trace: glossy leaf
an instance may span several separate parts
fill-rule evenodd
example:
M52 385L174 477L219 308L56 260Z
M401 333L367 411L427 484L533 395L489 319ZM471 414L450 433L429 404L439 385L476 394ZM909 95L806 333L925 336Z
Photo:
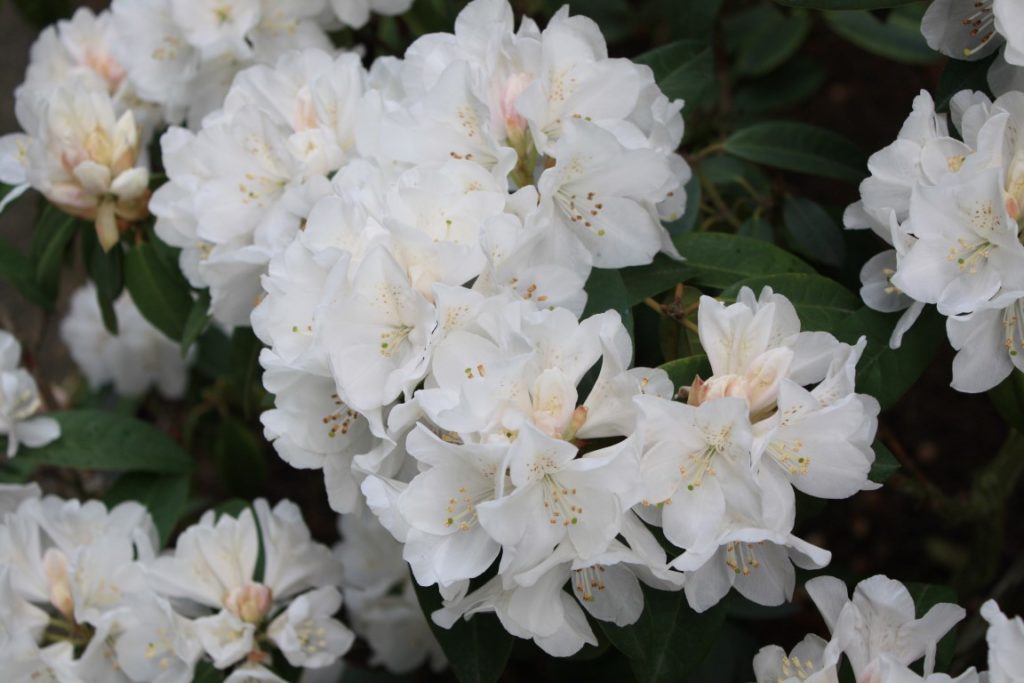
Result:
M628 300L631 305L637 304L645 299L670 289L686 279L687 271L685 263L673 259L663 254L658 254L650 265L625 268L619 271L625 287Z
M594 268L591 273L585 286L588 297L587 303L581 319L610 310L616 310L620 315L624 325L632 337L633 333L633 326L632 303L621 272L617 270Z
M46 296L36 283L32 262L25 256L12 244L6 240L0 238L0 279L6 280L20 292L29 301L44 308L51 309L54 302Z
M725 609L719 606L702 613L694 612L687 603L684 592L662 592L643 586L645 603L643 612L636 623L625 627L619 627L607 622L598 622L605 634L615 647L628 657L636 680L650 683L682 681L698 667L712 647L724 622Z
M255 498L266 490L268 475L268 466L260 439L243 423L234 418L229 417L218 422L217 436L214 442L214 451L221 479L231 494L246 498Z
M976 61L948 60L946 65L939 79L939 84L934 96L936 109L940 111L948 111L950 101L955 94L964 90L970 90L989 93L988 72L992 63L998 55L991 55L990 57Z
M94 231L83 231L83 250L86 268L90 279L95 284L97 299L105 327L112 334L116 335L118 330L117 321L114 305L124 288L124 249L120 243L116 244L107 253L100 247Z
M769 4L761 4L734 15L727 20L724 29L727 40L733 36L731 44L735 52L733 69L738 76L755 77L774 71L794 55L806 39L811 27L811 20L805 13L797 11L788 14Z
M765 242L751 238L722 233L697 232L684 234L675 239L676 246L684 257L693 282L701 285L718 289L725 289L737 282L751 277L792 272L814 272L809 265L785 251Z
M638 56L634 61L650 66L654 72L656 81L664 93L671 99L684 99L690 108L707 103L715 98L717 87L714 71L713 55L710 47L706 41L694 40L680 40L654 49Z
M73 217L46 203L33 230L31 252L35 282L40 291L51 301L55 299L58 292L64 256L78 226L78 222Z
M869 479L876 483L882 484L890 477L901 468L900 463L888 448L881 441L876 440L873 445L873 449L875 454L875 458L869 473Z
M866 156L862 150L843 136L830 130L807 124L789 121L774 121L751 125L732 134L724 143L725 150L734 156L776 168L855 183L859 183L866 174Z
M846 248L841 229L823 207L811 200L802 197L788 196L784 199L783 210L784 226L796 249L805 256L826 265L838 268L844 264Z
M1013 428L1024 434L1024 373L1014 369L1006 379L987 393L1000 416Z
M48 413L61 424L61 437L44 447L20 451L17 458L30 460L34 463L79 469L180 474L189 472L193 465L192 458L167 434L148 423L125 415L97 410L71 410Z
M438 627L429 615L441 607L441 599L436 586L425 587L414 584L420 606L457 679L462 683L493 683L500 679L512 650L514 639L504 628L493 613L481 613L473 615L469 620L460 619L449 630Z
M695 378L699 375L703 378L711 376L711 368L708 358L704 353L691 356L674 360L660 366L668 375L677 391L682 388L691 386Z
M186 354L207 328L211 318L209 313L210 299L209 290L204 289L199 292L193 304L186 321L181 340L181 353Z
M909 64L932 64L942 57L928 46L920 29L920 13L910 13L917 8L908 8L892 11L884 21L868 11L855 11L829 12L825 14L826 22L835 33L868 52L898 62Z
M733 100L733 106L738 112L755 114L773 112L788 109L807 99L818 91L826 80L827 72L821 65L807 58L796 57L765 77L752 81L742 83L737 87Z
M193 303L188 284L175 265L169 265L157 246L150 242L144 242L134 246L128 253L125 260L125 283L135 304L146 319L173 340L181 340Z

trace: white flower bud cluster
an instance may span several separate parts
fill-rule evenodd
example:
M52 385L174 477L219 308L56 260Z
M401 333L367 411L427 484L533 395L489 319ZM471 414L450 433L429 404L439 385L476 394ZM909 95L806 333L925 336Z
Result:
M862 297L869 306L882 312L905 311L889 343L896 348L926 304L934 304L946 320L948 339L958 352L954 360L952 386L961 392L980 393L997 385L1015 369L1024 370L1024 249L1021 232L1024 214L1024 92L1010 92L993 101L981 93L963 91L952 97L950 119L960 136L951 135L947 115L936 113L932 97L923 91L915 100L914 108L894 143L874 154L869 161L871 176L860 185L861 200L848 208L843 221L851 229L869 228L894 247L875 256L861 269Z
M779 645L766 646L758 652L753 663L757 683L838 683L844 654L858 683L1016 683L1024 680L1024 620L1007 618L992 599L981 607L981 614L988 623L989 671L980 673L972 667L954 679L944 673L934 673L939 642L966 614L964 609L952 603L938 603L915 619L915 603L908 589L901 582L879 575L859 582L851 596L841 580L823 575L807 582L806 589L819 610L831 635L828 642L811 633L788 654ZM909 667L922 660L922 675Z
M335 618L341 607L341 565L328 548L313 541L296 506L285 500L272 508L261 498L235 517L207 512L197 523L181 532L174 549L158 555L158 538L151 516L141 504L126 501L108 510L101 502L41 497L36 485L0 487L0 659L10 680L58 680L64 683L119 682L189 683L200 660L231 671L228 681L253 679L284 683L270 668L278 661L309 670L332 666L351 646L355 635Z
M44 446L60 437L60 425L52 417L36 416L43 404L35 378L21 365L22 348L17 339L6 331L0 329L0 436L6 436L6 457L14 457L22 444L32 448Z

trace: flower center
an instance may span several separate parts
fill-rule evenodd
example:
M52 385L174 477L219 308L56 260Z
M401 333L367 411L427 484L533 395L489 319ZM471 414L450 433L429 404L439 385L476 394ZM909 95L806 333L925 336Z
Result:
M573 571L574 577L574 588L580 600L588 603L594 601L594 591L600 592L605 590L606 586L602 577L606 570L605 566L598 564Z
M725 564L738 575L749 576L752 572L760 567L760 562L757 557L755 550L755 546L760 544L737 542L731 542L726 547L726 555Z
M965 47L963 53L965 57L970 57L985 47L995 35L993 5L993 0L975 0L974 5L976 10L973 14L962 20L962 24L968 31L970 38L978 40L977 44L972 47Z
M562 486L553 475L547 474L542 478L543 504L545 509L550 514L549 523L553 525L561 524L565 527L578 524L579 520L583 513L583 507L577 503L575 497L577 493L576 489Z
M248 583L240 587L231 590L224 598L224 607L243 621L254 624L260 623L269 610L272 604L272 592L270 588L262 584L256 583Z

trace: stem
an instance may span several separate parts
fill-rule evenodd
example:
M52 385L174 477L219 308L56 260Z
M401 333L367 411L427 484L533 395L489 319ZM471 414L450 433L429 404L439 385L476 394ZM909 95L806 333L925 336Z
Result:
M740 228L742 223L724 201L717 189L713 184L709 182L703 174L696 170L695 171L704 192L718 211L721 216L736 229Z

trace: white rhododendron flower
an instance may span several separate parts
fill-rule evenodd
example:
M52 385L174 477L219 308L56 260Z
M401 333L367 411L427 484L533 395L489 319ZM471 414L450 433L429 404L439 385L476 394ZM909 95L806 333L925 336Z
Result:
M989 624L986 636L989 652L988 663L989 669L988 676L989 683L1016 683L1024 680L1024 620L1019 616L1010 619L1001 611L995 601L989 600L981 607L981 615Z
M19 366L22 354L21 347L16 338L5 330L0 330L0 434L7 438L6 457L13 457L21 444L33 448L43 446L57 439L60 435L60 426L54 418L36 415L42 406L39 390L34 378L27 370Z
M896 142L872 156L869 167L873 175L861 184L861 200L847 209L845 223L848 228L870 227L895 247L869 260L861 271L863 299L870 307L883 312L906 311L892 334L891 345L896 348L925 305L932 304L947 318L947 335L957 354L954 360L952 387L972 394L993 388L1015 369L1024 368L1024 346L1019 309L1024 290L1024 249L1021 245L1021 218L1024 213L1024 149L1019 131L1024 124L1024 94L1012 91L993 101L982 94L964 91L953 96L950 106L952 121L961 138L952 137L945 115L936 114L930 97L922 92ZM991 7L976 9L980 16L990 15Z
M794 647L788 655L781 647L774 645L765 646L759 650L753 661L756 683L838 683L838 671L835 662L826 661L826 642L818 636L811 634Z
M187 385L189 360L182 356L180 344L173 342L146 320L135 306L127 292L121 294L113 305L117 326L117 334L111 334L104 325L95 287L89 283L72 294L69 312L61 324L61 334L73 359L86 378L91 389L97 389L108 383L112 383L116 393L127 396L139 395L154 387L164 398L175 399L183 397Z
M984 58L998 51L999 55L990 68L988 78L992 88L997 94L1019 89L1024 85L1024 10L1016 0L934 0L922 20L921 29L930 47L955 59L976 60Z

